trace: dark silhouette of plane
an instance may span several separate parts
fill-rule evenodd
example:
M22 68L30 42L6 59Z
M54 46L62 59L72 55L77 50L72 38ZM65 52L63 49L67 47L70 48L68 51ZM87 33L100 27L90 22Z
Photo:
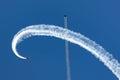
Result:
M26 57L26 60L30 60L30 58L28 57Z

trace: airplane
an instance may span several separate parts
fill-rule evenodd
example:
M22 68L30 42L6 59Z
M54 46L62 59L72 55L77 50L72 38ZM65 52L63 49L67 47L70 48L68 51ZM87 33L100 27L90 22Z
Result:
M30 60L30 58L28 57L26 57L26 60Z
M64 16L65 17L67 17L66 13Z
M64 18L64 26L67 30L67 15L65 13Z

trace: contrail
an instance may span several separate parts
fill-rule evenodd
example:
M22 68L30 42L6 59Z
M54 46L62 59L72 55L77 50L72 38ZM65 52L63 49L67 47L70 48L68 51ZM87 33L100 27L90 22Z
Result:
M24 28L17 33L14 37L12 43L12 49L15 55L20 58L23 59L27 59L27 57L22 56L18 53L16 48L18 43L19 43L25 39L32 36L49 36L58 38L69 41L70 42L78 45L90 52L92 53L90 54L92 54L102 62L103 62L104 65L110 69L108 70L111 70L114 75L120 80L120 63L108 52L101 46L96 43L83 35L79 33L74 32L67 29L62 28L62 27L51 25L46 25L43 24L39 25L35 25L29 26L25 28Z
M67 75L67 80L71 80L71 76L70 65L69 52L69 48L68 41L65 41L65 45L66 55L66 63ZM64 26L67 30L67 15L64 15ZM67 32L66 31L66 33L67 33Z

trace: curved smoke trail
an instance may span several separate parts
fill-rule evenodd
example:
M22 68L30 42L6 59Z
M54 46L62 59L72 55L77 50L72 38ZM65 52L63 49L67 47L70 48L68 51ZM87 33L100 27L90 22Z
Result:
M13 39L12 44L12 49L16 56L22 59L27 59L27 58L22 56L18 53L16 48L17 44L21 42L23 40L29 37L34 36L51 36L62 39L66 40L70 42L78 45L82 47L93 54L96 58L98 58L102 63L103 61L104 65L108 67L119 80L120 80L120 63L115 59L114 59L112 55L99 45L93 41L89 39L83 35L79 33L74 32L67 29L62 28L58 26L50 25L46 25L42 24L44 25L35 25L29 26L23 29L16 34Z

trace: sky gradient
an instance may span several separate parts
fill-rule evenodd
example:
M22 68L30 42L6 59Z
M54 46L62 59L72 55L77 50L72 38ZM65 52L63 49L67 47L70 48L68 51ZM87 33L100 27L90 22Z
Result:
M87 0L71 0L67 1L63 0L22 0L19 1L15 0L10 1L8 0L1 0L0 3L0 37L1 35L0 44L1 44L0 49L0 80L50 80L66 80L66 75L65 52L65 41L63 40L51 37L32 37L19 44L17 48L19 52L23 55L29 56L30 60L28 61L17 58L13 53L11 47L11 43L14 36L18 31L27 26L35 24L48 24L57 25L63 27L64 27L63 20L63 15L66 14L68 15L68 29L69 29L82 34L97 42L99 44L109 52L113 54L114 57L120 61L120 41L120 14L120 9L119 11L120 5L119 6L120 1L118 0L91 0L93 1ZM87 79L94 80L117 80L117 79L108 68L103 65L103 63L102 63L87 51L80 47L74 44L70 43L69 43L71 71L72 76L72 80L89 80Z

